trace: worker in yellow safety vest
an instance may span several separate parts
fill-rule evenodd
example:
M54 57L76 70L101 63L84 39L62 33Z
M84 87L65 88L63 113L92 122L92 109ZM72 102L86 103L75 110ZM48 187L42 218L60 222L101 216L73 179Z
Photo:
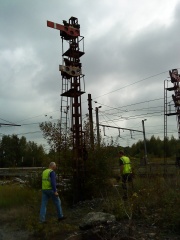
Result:
M128 188L127 183L131 183L132 188L133 186L133 181L132 168L130 158L124 155L124 151L122 150L120 151L119 152L119 159L120 173L122 180L122 187L124 191L123 191L124 193L123 198L125 201L128 197Z
M45 221L46 215L46 207L49 199L53 199L52 200L56 208L57 213L58 221L64 220L65 218L63 215L61 204L61 199L60 201L59 195L57 191L56 184L56 175L55 171L56 167L56 163L55 162L51 162L49 165L49 168L43 171L42 176L42 198L40 212L40 223L46 223L46 219Z

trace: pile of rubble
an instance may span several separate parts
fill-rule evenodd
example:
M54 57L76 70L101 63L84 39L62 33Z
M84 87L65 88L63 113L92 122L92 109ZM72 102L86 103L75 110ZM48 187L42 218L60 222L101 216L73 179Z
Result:
M25 185L29 182L25 180L22 180L22 179L15 177L17 178L14 178L10 180L2 180L0 181L0 185L9 185L16 184Z

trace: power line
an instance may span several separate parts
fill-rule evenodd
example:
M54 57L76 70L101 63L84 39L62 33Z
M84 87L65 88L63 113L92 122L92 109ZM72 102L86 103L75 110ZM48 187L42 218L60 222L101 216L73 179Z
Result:
M0 123L0 125L14 126L21 126L19 125L18 125L7 120L0 118L0 120L2 120L9 123L10 124Z
M119 108L124 108L130 106L138 105L139 104L152 102L164 99L165 98L156 98L158 99L153 99L141 102L138 102L133 104L129 104L124 106L116 107L112 107L112 109L105 110L103 111L107 111L106 112L114 109L118 109L119 111ZM98 102L97 103L102 105L104 105Z
M163 134L163 131L157 131L155 132L146 132L146 135L151 135L151 138L153 135L162 134ZM132 139L129 134L128 134L123 131L123 133L121 130L121 137L120 138L124 139L129 137L129 139ZM136 132L132 130L133 137L138 138L140 138L138 137L143 135L137 132L136 134ZM116 136L114 133L112 135L112 131L110 135L110 136L107 134L108 135L104 135L104 137L113 137L116 138L114 137L119 137L119 135L118 131ZM176 133L176 130L172 131L174 130L168 131L169 134L173 134ZM124 133L126 134L122 135ZM108 130L108 125L107 128ZM138 131L141 132L143 131ZM107 131L105 132L107 133Z
M165 114L161 114L161 112L153 112L156 113L160 113L158 115L151 115L154 113L148 113L144 114L146 113L137 115L129 116L120 118L112 119L114 120L111 119L107 121L109 122L110 121L114 122L117 121L115 122L120 121L129 120L136 119L144 117L148 117L146 116L151 117L161 116Z
M43 122L35 122L37 123L33 123L21 124L21 126L32 125L36 125L41 123ZM60 119L51 119L51 123L52 122L59 120Z
M92 99L96 99L109 94L120 90L130 86L134 85L138 83L146 80L157 76L167 72L168 71L164 71L164 72L159 73L145 78L135 82L122 87L118 89L112 91L104 94L96 97Z
M59 110L55 110L57 111L54 111L42 114L34 116L24 119L17 121L20 122L31 119L36 118L42 116L46 116L44 115L50 114L56 112L60 111Z
M122 113L125 114L131 112L146 111L148 110L149 113L154 113L151 111L154 111L154 109L161 107L159 106L155 107L145 108L139 109L135 109L127 110L123 112ZM123 117L118 115L121 113L118 112L113 112L115 113L111 112L110 113L106 113L106 115L114 116L115 117L119 117L123 118ZM162 112L160 109L159 112ZM124 118L126 118L125 116Z
M39 133L43 131L36 131L34 132L29 132L16 134L14 135L25 135L30 134Z

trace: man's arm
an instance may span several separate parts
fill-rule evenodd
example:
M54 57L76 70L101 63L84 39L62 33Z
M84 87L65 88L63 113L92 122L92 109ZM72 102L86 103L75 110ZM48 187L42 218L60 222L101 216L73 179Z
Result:
M120 168L120 173L122 176L123 173L124 165L121 165Z
M56 175L54 171L50 172L50 175L51 185L55 195L59 195L58 194L56 187Z
M121 176L123 173L124 165L122 160L120 159L119 158L120 171Z

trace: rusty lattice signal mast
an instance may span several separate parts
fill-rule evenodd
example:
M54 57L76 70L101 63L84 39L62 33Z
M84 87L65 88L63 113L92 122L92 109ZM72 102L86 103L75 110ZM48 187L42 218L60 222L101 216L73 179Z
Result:
M167 163L167 136L167 117L170 116L176 116L178 132L178 137L180 140L180 76L178 72L178 69L173 69L169 71L169 73L171 80L164 80L164 160L165 166ZM178 166L180 163L179 150L180 150L178 146L177 150L177 154L176 159ZM168 104L168 96L167 92L172 92L172 99ZM173 112L171 112L171 107L172 105L175 109L175 111ZM168 84L170 82L174 85L169 87ZM169 110L168 108L169 106Z
M84 76L81 69L82 65L80 62L80 58L84 55L84 37L80 36L80 26L76 17L71 17L68 22L64 20L63 25L48 21L47 22L47 26L55 29L60 30L60 34L62 41L62 55L63 63L58 67L61 72L62 80L61 105L61 125L64 124L67 134L67 112L70 108L71 114L71 127L73 139L73 171L74 181L76 185L74 187L75 191L74 197L74 201L81 200L82 186L84 179L84 165L83 152L84 150L82 124L81 96L85 91L81 89L81 82L84 81ZM69 48L64 52L64 41ZM80 43L83 49L80 52ZM70 99L70 107L69 107L68 99ZM63 117L65 112L66 117Z
M164 83L164 139L167 139L167 116L171 116L175 115L177 116L177 120L178 136L180 140L180 76L178 72L178 69L172 69L172 71L169 71L169 73L171 80L170 80L173 85L174 86L170 87L168 85L169 80L165 80ZM173 92L175 94L172 94L172 98L171 102L173 102L173 104L168 103L167 100L167 91ZM175 108L175 112L171 112L171 108L172 104ZM167 106L169 105L169 110L168 112Z

